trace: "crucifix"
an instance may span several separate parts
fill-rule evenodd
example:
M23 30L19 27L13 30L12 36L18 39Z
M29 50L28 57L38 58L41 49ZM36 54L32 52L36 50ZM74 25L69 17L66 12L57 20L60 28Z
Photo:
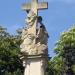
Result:
M22 9L27 11L31 10L32 11L36 14L37 17L38 15L38 10L47 9L48 8L48 4L49 3L45 2L38 3L38 0L32 0L32 2L31 3L23 4ZM28 30L31 30L29 32L33 33L36 37L36 29L37 23L37 19L36 19L34 24L32 28Z

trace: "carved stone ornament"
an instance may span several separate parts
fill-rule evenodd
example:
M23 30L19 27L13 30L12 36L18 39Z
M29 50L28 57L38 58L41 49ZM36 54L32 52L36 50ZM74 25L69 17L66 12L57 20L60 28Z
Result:
M37 17L37 16L33 11L29 11L28 16L27 14L27 19L25 20L27 25L30 27L33 25Z
M35 55L35 54L44 54L47 53L47 49L49 48L47 47L47 39L48 39L47 34L41 33L39 32L39 34L37 35L37 37L35 37L32 34L28 34L23 30L22 38L23 38L23 43L20 45L21 51L21 52L29 55ZM36 39L37 40L37 43L36 44L34 44L34 40ZM43 38L41 39L41 38ZM25 33L25 34L24 34ZM25 34L26 34L26 35Z
M40 27L37 30L36 36L35 37L33 33L31 33L32 31L30 29L32 28L33 31L33 28L31 27L31 28L28 28L28 27L25 29L22 30L22 40L23 40L22 44L20 45L21 51L22 53L24 53L24 54L28 54L28 55L35 55L35 54L47 54L47 50L48 50L47 43L48 42L48 34L45 27L42 23L40 23ZM35 21L35 20L37 16L36 15L34 12L31 11L28 13L28 18L26 19L26 21L28 25L27 26L32 26ZM33 42L36 40L36 43ZM30 31L29 31L30 30Z

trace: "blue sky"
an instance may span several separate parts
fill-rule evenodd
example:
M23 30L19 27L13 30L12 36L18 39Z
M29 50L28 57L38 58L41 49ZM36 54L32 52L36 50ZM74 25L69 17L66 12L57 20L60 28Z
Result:
M50 37L49 40L48 47L49 45L49 54L50 56L54 56L55 54L53 53L53 49L55 46L56 41L59 39L60 35L60 33L66 30L72 26L75 22L75 0L40 0L43 1L48 1L48 10L43 10L41 11L40 9L39 14L40 15L43 17L43 22L45 25ZM21 28L25 25L26 12L24 11L22 11L21 7L22 3L26 2L27 1L29 0L0 0L0 25L2 25L2 26L7 28L9 33L15 34L16 30L16 29Z

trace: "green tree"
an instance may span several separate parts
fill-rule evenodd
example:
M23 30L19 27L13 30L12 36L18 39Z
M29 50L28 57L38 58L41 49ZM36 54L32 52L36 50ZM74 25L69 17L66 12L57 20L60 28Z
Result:
M60 57L56 56L54 58L49 61L48 68L48 75L61 75L62 74L63 66L62 68L63 64L62 59Z
M62 56L64 51L63 50L65 44L68 45L72 44L71 45L71 47L74 47L75 45L75 26L73 26L73 27L66 31L62 33L59 40L56 44L55 51L59 56Z
M58 57L59 57L63 60L61 61L64 62L64 64L61 68L63 67L64 69L62 71L65 69L66 71L65 67L66 69L66 65L64 68L65 63L67 65L67 67L71 67L69 70L71 71L70 69L73 69L74 72L74 66L73 66L75 63L75 26L73 26L73 27L66 31L62 33L59 40L56 44L55 51ZM68 71L68 70L67 70L67 71Z
M49 75L63 75L63 73L67 70L65 68L66 68L66 65L65 64L67 64L68 61L68 65L67 65L67 68L68 66L71 67L70 70L72 69L74 73L75 73L75 26L73 26L73 27L62 33L61 33L60 37L57 43L56 44L54 49L54 52L56 53L56 56L49 61L48 71ZM70 66L69 65L70 65ZM73 75L73 74L72 74ZM74 74L75 75L75 74Z
M7 33L6 29L0 26L0 75L20 75L24 72L23 71L22 63L19 56L21 53L20 52L20 48L19 47L21 42L20 37L19 35L14 35L16 36L11 35L8 33Z

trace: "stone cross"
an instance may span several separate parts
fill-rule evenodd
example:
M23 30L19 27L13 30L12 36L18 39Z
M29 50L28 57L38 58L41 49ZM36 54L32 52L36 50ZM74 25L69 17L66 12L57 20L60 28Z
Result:
M33 11L36 15L37 17L38 15L38 10L47 9L48 8L48 4L49 3L45 2L38 3L38 0L32 0L32 2L31 3L23 4L22 9L25 10L29 10ZM36 30L37 22L37 18L33 26L31 31L29 32L33 32L36 37Z

